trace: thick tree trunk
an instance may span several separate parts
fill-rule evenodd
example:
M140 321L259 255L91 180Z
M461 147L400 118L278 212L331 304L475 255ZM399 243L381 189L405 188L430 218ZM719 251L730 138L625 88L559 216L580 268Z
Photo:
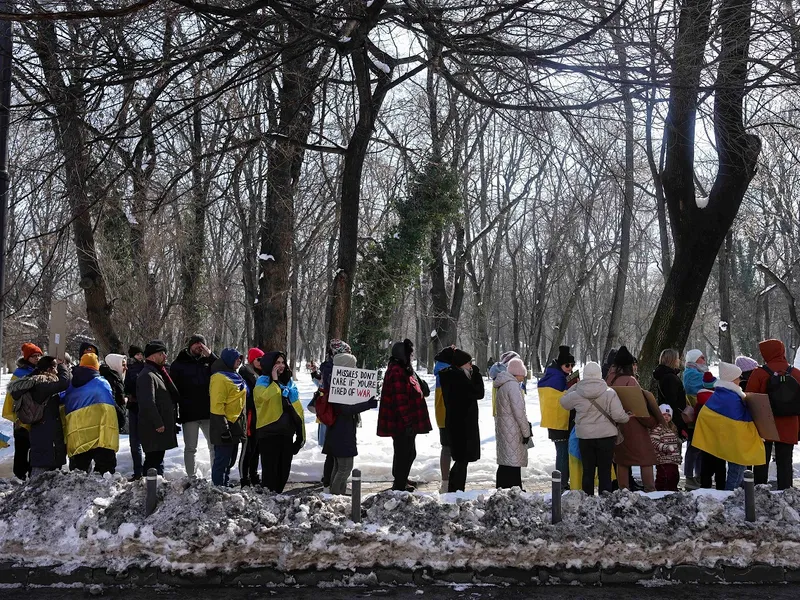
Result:
M730 257L732 242L732 232L729 231L720 250L718 259L719 275L719 294L720 312L719 335L719 352L721 360L731 363L734 359L734 353L732 337L732 325L731 321L732 315L730 300Z

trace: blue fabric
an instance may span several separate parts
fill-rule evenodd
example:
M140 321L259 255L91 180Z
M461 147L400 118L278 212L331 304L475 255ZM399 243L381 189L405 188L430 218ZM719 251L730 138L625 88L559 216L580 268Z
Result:
M753 422L750 412L741 398L735 391L725 388L717 387L712 395L704 406L729 419L742 422Z
M544 376L538 381L538 388L548 387L560 391L565 391L567 386L567 376L559 367L551 366L546 369Z
M65 406L65 414L69 414L77 410L96 404L107 404L113 407L115 406L113 395L110 385L104 378L100 377L98 372L96 377L79 387L72 387L72 383L65 393L62 399Z
M226 348L221 352L220 357L225 364L233 371L235 364L238 359L242 358L242 354L234 348Z
M746 465L739 465L728 461L728 466L725 490L733 491L742 486L744 474L746 469Z
M580 450L579 445L579 441L577 435L577 431L574 427L570 433L568 442L569 446L569 455L573 456L580 460L581 458Z
M289 399L292 404L299 399L299 392L294 383L293 379L290 379L288 384L284 385L280 384L280 382L275 382L280 387L282 396ZM271 377L267 375L261 375L256 382L256 386L268 387L272 382Z
M451 366L451 365L441 361L436 361L434 367L435 383L435 387L438 388L440 387L440 382L439 375L440 371Z
M139 418L138 411L134 411L128 410L129 437L129 441L133 465L133 473L135 477L141 477L143 474L142 465L143 467L143 457L140 437L139 436Z
M502 372L507 371L507 366L500 362L496 362L490 367L488 375L491 380L495 380L498 375Z
M327 431L327 427L324 423L319 423L318 428L318 442L320 447L324 447Z
M686 368L683 373L683 383L685 391L687 395L696 395L703 387L703 373L693 368Z
M13 373L13 377L17 379L21 379L28 376L34 371L34 367L28 363L23 366L18 367Z
M227 486L229 482L232 458L237 445L234 444L214 445L214 459L212 467L212 481L214 485L221 486Z
M564 490L568 484L569 486L569 444L568 440L564 440L560 441L555 441L554 443L556 447L556 469L561 472L562 487Z

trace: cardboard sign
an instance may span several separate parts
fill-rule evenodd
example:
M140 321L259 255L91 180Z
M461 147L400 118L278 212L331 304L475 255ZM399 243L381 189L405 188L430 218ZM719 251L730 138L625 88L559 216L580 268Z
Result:
M377 395L377 385L378 377L377 371L345 367L334 366L332 373L328 402L332 403L353 405L368 401L372 397Z
M651 415L648 410L647 403L644 392L641 388L633 386L612 386L612 388L618 395L623 406L626 411L632 412L635 417L650 417Z
M66 310L67 306L65 300L59 300L52 303L49 327L50 336L49 337L48 354L62 360L65 359L66 347Z
M760 436L767 441L778 441L779 437L768 395L759 393L747 393L745 399L748 409L749 409Z

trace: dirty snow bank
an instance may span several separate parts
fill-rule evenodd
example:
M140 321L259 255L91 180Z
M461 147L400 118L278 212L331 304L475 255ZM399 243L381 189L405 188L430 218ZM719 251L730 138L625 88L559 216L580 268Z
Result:
M66 571L81 565L121 570L134 565L200 572L210 569L236 569L246 565L270 566L282 570L329 568L430 566L435 569L505 567L558 567L577 568L622 566L644 568L681 564L746 566L757 562L791 567L800 563L800 491L792 489L778 495L763 489L757 491L757 524L745 523L742 493L672 494L661 497L620 492L601 498L569 493L563 499L564 523L551 527L549 500L546 496L503 490L490 494L460 498L385 492L367 498L363 505L364 523L356 525L349 520L350 502L348 497L280 496L252 489L223 491L203 480L159 482L159 507L150 518L143 517L144 487L121 479L58 472L23 485L0 481L0 551L6 560L41 566L59 565Z

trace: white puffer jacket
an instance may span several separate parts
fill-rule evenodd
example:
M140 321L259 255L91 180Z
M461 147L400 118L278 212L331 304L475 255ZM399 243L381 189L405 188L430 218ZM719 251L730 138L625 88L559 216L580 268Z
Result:
M528 463L528 451L522 439L532 437L530 425L526 414L525 402L520 385L516 378L507 372L501 372L493 382L496 389L496 408L495 427L498 465L514 467L526 467Z
M617 436L617 427L591 403L590 398L608 413L619 424L628 422L629 418L622 405L615 391L607 386L606 382L600 379L585 379L576 384L571 390L560 399L561 406L568 410L576 409L575 426L576 434L579 439L596 439Z

